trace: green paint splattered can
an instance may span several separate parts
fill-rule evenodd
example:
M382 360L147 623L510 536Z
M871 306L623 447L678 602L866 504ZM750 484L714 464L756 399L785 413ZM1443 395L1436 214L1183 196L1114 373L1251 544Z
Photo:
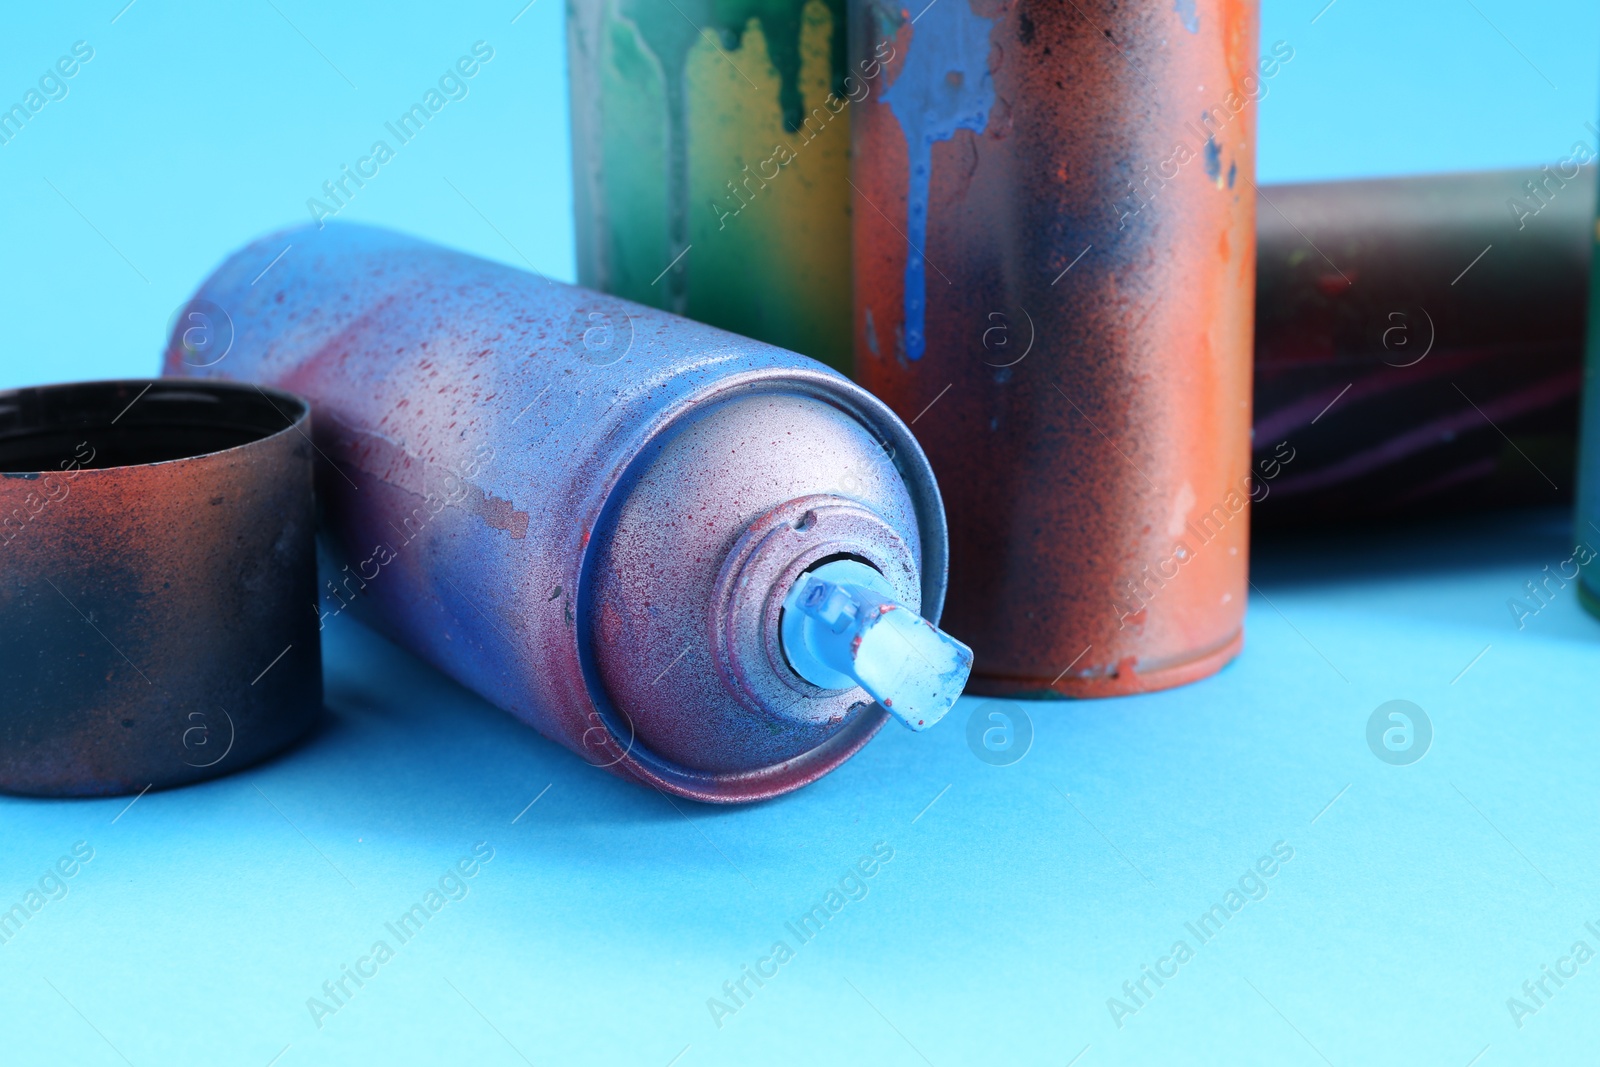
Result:
M568 0L568 23L579 279L581 284L788 348L848 371L851 343L849 105L871 91L870 79L846 70L844 0Z

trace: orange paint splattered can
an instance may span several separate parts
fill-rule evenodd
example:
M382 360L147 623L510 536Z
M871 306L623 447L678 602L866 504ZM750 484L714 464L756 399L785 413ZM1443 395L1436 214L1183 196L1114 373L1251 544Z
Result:
M1284 44L1257 56L1258 5L1237 0L1144 3L940 0L915 14L885 0L853 0L851 14L853 62L887 55L883 89L856 110L853 121L856 375L914 427L944 490L951 527L951 585L945 624L975 650L974 692L1102 697L1180 685L1216 672L1241 649L1251 494L1250 411L1255 245L1255 107L1293 50Z

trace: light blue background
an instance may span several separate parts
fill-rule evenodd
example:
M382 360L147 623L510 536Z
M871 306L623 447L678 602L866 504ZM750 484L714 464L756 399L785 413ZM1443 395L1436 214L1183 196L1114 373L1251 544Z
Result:
M53 1064L550 1063L1010 1063L1469 1064L1549 1063L1593 1054L1600 1031L1600 959L1589 964L1519 1031L1504 1001L1600 921L1594 697L1600 630L1566 590L1519 631L1505 601L1573 553L1565 515L1551 514L1283 547L1257 556L1245 655L1217 678L1170 693L1090 704L964 705L927 736L888 731L837 773L789 798L732 811L676 803L600 774L342 618L327 633L329 716L309 745L249 774L137 801L0 801L0 907L10 906L74 841L90 841L96 858L0 952L0 1063ZM482 5L183 4L115 1L8 9L0 39L0 101L10 102L81 38L97 55L0 155L0 386L154 372L168 318L223 255L261 232L308 218L305 203L477 39L495 47L495 60L360 193L343 217L382 223L561 278L573 275L560 0ZM1268 2L1262 37L1297 50L1262 105L1261 178L1276 180L1518 165L1563 157L1600 100L1600 7L1577 0L1406 2ZM497 850L463 900L450 904L319 1031L305 1005L477 841ZM1119 1031L1105 1005L1279 839L1295 859ZM896 853L854 901L719 1030L705 1006L879 840ZM1363 728L1377 704L1400 696L1427 708L1438 734L1421 763L1391 768L1367 751ZM985 766L965 748L966 717L998 708L1033 716L1034 749L1015 767Z

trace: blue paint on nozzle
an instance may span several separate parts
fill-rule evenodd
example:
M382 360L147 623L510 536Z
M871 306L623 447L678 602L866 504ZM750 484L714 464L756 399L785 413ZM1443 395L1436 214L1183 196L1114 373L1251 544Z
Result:
M799 577L785 600L781 626L782 646L792 668L804 679L823 688L840 689L860 686L903 725L920 732L939 721L960 697L974 660L971 650L898 601L886 578L868 565L852 560L837 560Z

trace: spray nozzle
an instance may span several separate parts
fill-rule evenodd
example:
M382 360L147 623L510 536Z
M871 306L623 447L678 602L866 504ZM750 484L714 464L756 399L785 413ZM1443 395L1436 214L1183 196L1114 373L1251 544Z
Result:
M920 731L941 720L961 694L974 660L971 650L898 601L885 576L860 561L846 559L832 561L798 578L785 600L781 628L783 650L796 673L813 684L830 689L861 687L905 726Z

